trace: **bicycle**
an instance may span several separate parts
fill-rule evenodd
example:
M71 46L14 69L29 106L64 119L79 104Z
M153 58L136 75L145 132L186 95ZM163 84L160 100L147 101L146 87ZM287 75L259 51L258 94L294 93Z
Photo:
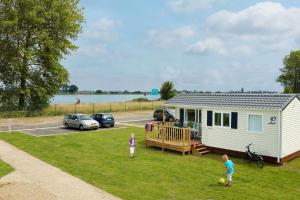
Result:
M263 168L264 166L264 161L261 155L255 153L250 150L250 145L251 147L252 143L250 144L245 147L247 150L245 151L245 155L243 159L249 163L253 162L257 163L256 164L259 168Z

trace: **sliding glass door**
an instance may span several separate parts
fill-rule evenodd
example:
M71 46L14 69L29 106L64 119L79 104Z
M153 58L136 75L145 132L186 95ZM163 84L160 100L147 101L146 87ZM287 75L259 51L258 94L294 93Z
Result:
M192 109L188 108L190 109L184 109L184 126L192 129L192 139L200 140L201 139L202 125L202 115L201 109ZM183 111L181 108L180 111L181 116Z

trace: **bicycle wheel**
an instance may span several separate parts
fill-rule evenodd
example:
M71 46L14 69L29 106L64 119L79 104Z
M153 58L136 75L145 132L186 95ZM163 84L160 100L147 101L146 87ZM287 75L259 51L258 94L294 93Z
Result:
M258 160L256 163L256 164L259 168L263 168L264 166L264 161L262 160Z
M243 161L247 163L251 163L251 159L247 153L243 158Z

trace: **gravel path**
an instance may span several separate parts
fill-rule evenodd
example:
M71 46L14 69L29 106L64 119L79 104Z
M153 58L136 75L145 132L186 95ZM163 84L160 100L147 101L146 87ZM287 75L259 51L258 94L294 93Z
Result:
M114 200L118 198L91 185L75 177L32 156L1 140L0 141L0 159L12 166L16 171L0 179L0 200Z

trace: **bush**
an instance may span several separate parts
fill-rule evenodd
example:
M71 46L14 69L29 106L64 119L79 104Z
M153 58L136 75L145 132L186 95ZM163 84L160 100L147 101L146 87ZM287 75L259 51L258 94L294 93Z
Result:
M149 102L152 101L146 98L137 98L130 101L135 102Z

